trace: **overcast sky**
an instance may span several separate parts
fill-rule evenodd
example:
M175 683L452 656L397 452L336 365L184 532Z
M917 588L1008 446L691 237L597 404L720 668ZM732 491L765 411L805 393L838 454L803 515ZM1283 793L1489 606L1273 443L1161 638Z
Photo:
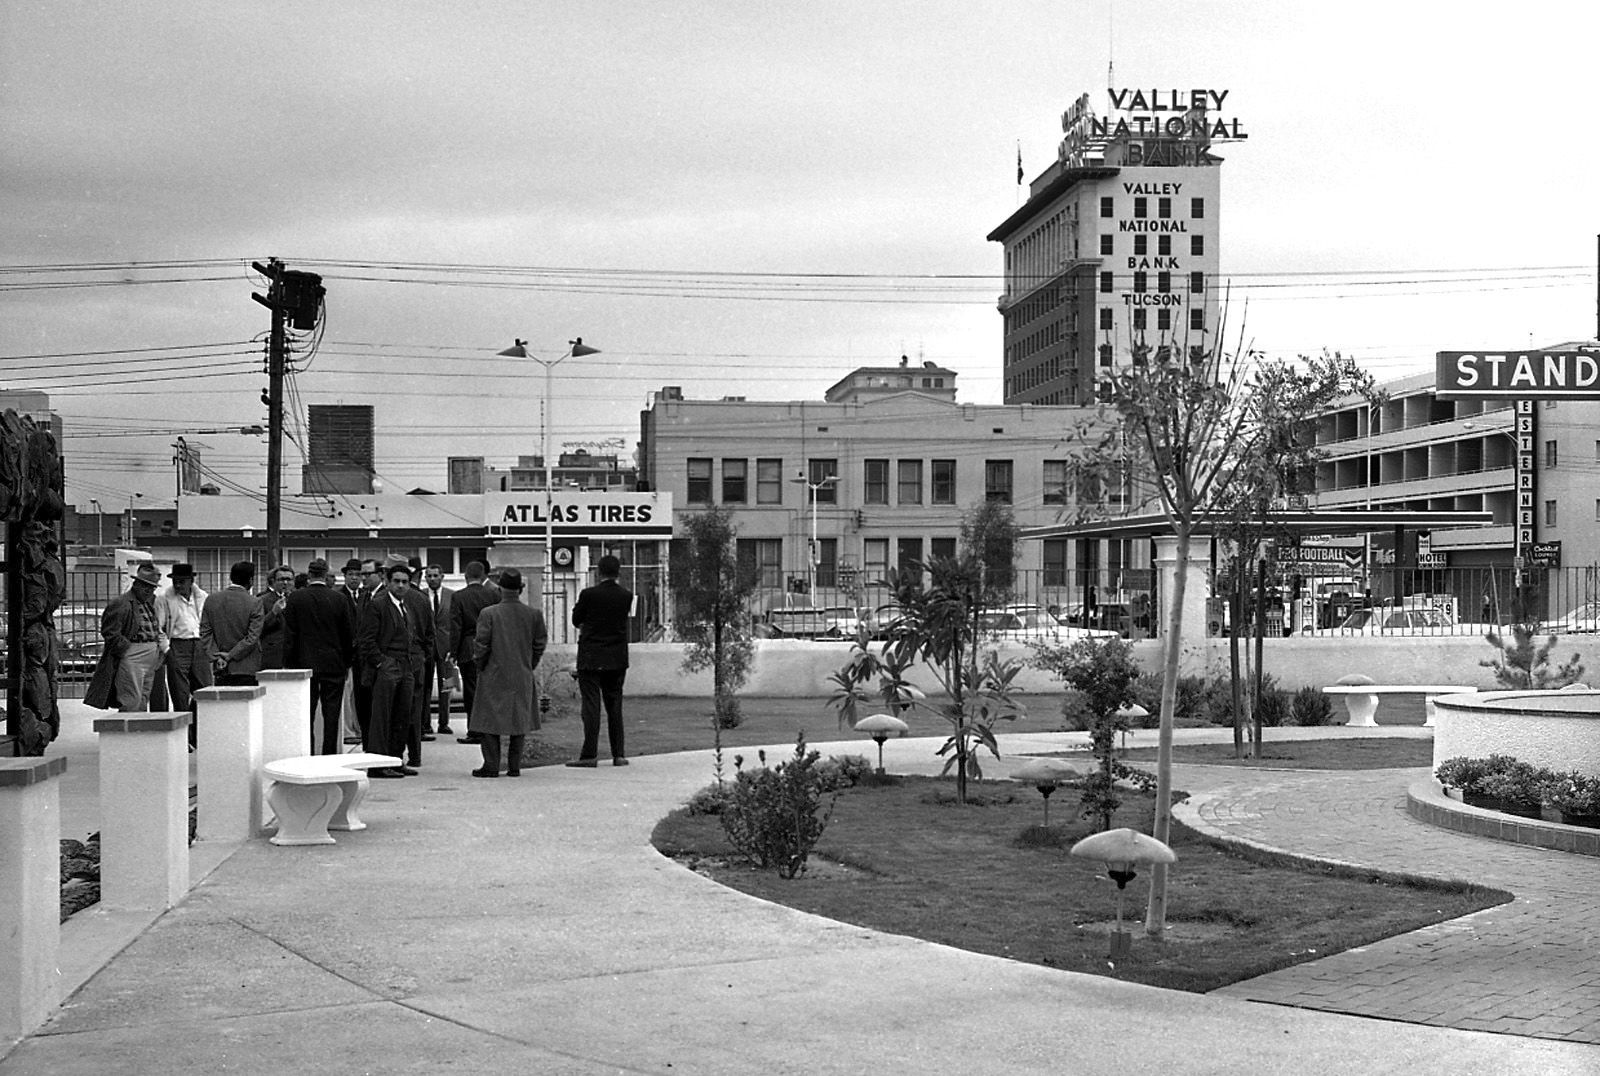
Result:
M1600 143L1593 135L1593 1L1506 6L1259 1L1115 4L1100 0L747 3L469 2L75 3L3 0L0 24L0 381L46 389L68 425L68 500L119 505L134 491L157 503L174 495L170 442L182 433L225 478L262 489L266 446L258 437L194 432L264 421L260 343L269 322L247 262L274 256L325 276L328 318L318 352L293 379L298 402L371 402L378 408L378 471L396 488L443 487L447 454L484 454L496 465L539 450L541 368L493 355L519 337L552 359L577 335L603 352L556 368L553 440L637 439L638 413L663 384L697 397L814 398L855 365L926 359L957 369L963 400L1000 402L1000 248L983 237L1018 206L1017 151L1031 180L1055 157L1062 111L1084 91L1103 110L1110 57L1117 87L1222 89L1248 140L1223 147L1220 265L1255 347L1286 357L1328 348L1352 354L1382 379L1430 369L1434 350L1538 345L1595 337ZM285 451L296 489L299 449Z

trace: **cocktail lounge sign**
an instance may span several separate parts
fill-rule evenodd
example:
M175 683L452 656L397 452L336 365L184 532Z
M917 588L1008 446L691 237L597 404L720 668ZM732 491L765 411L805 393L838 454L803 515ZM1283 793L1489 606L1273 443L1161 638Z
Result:
M1508 351L1443 351L1436 353L1436 396L1443 399L1600 399L1600 351Z

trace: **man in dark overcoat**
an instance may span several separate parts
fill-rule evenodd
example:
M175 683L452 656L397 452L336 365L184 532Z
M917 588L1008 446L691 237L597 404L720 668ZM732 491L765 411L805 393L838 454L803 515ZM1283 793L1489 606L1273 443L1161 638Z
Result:
M359 656L371 683L371 712L365 747L366 751L402 757L407 747L407 732L412 710L412 692L415 676L414 665L420 663L417 629L406 592L410 590L410 569L405 563L388 567L386 587L372 596L365 606L358 631ZM415 775L417 770L403 766L367 770L369 777L392 778Z
M307 565L308 585L287 595L283 608L283 649L286 667L310 669L311 720L314 731L319 710L323 723L320 754L337 754L342 750L341 732L344 688L354 657L355 626L354 605L348 596L330 585L328 565L323 558L315 558Z
M623 689L629 661L628 646L633 594L619 584L620 560L607 553L597 563L598 583L581 591L572 613L572 621L579 631L576 663L581 700L584 737L579 757L565 765L589 768L596 767L601 705L606 713L608 739L614 766L628 765L624 744L623 713Z
M478 618L484 609L498 602L500 595L497 587L486 579L487 569L482 562L474 560L464 566L466 586L456 593L450 605L450 649L458 668L462 686L463 708L469 717L474 704L478 674L473 652L473 646ZM457 742L474 744L478 740L470 731L469 721L469 732Z
M479 674L474 708L468 716L468 729L478 735L484 764L471 775L490 779L500 775L501 737L507 737L506 776L518 777L525 737L534 726L535 704L534 670L547 645L547 630L543 614L520 601L524 583L519 570L510 567L501 572L499 583L500 602L485 608L478 617L472 652Z
M85 695L85 705L99 709L116 708L124 712L142 712L148 710L151 687L162 663L166 642L155 605L155 589L162 576L152 563L143 562L132 571L130 589L112 599L102 613L101 628L104 648Z

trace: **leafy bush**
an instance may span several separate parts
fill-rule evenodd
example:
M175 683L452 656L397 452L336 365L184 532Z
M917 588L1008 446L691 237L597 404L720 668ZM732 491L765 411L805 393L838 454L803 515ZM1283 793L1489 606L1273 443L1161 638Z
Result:
M1290 696L1285 692L1274 687L1264 687L1257 704L1260 722L1263 727L1278 727L1285 724L1291 713Z
M686 809L689 814L702 816L721 815L729 798L730 786L723 782L714 782L694 792L686 803Z
M815 770L822 792L835 792L855 786L866 776L874 772L874 768L870 760L862 755L845 755L841 756L831 756L823 760L816 766Z
M728 729L738 727L742 722L742 710L739 698L730 694L724 694L715 697L715 720L719 728Z
M1471 758L1460 756L1445 760L1435 769L1435 778L1444 786L1466 792L1478 793L1482 791L1481 785L1484 779L1491 775L1503 772L1512 766L1520 764L1513 756L1493 754L1485 758Z
M1295 725L1306 727L1329 725L1333 717L1332 700L1318 688L1308 685L1300 688L1295 694L1290 704L1291 722Z
M1064 695L1060 706L1064 728L1073 731L1087 731L1093 728L1096 719L1089 708L1087 700L1082 692L1068 689Z
M822 834L831 815L836 792L825 790L817 769L820 753L815 750L807 751L803 732L797 738L794 757L769 769L764 751L759 753L760 768L743 769L743 755L735 755L735 777L719 818L733 849L760 868L774 867L782 878L791 879L804 872L809 854Z
M1543 800L1552 807L1569 815L1600 815L1600 778L1583 774L1577 771L1561 773L1551 773L1546 776L1543 791Z
M1557 666L1551 664L1551 653L1557 641L1554 635L1548 636L1542 645L1535 641L1536 625L1512 624L1510 632L1504 636L1494 631L1486 633L1485 639L1496 652L1493 659L1479 662L1480 666L1492 670L1497 680L1508 689L1558 689L1576 682L1582 677L1584 668L1576 652L1565 662Z
M1491 797L1506 805L1526 809L1538 809L1542 803L1545 783L1549 775L1547 771L1526 762L1514 761L1510 766L1484 776L1478 783L1477 790L1480 794Z

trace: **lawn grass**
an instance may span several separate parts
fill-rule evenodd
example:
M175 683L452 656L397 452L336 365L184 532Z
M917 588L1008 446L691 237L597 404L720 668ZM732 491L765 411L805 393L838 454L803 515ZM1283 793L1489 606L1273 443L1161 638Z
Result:
M1273 742L1269 729L1263 737L1262 758L1235 758L1233 744L1178 744L1173 747L1173 761L1254 768L1283 768L1337 770L1431 767L1433 762L1433 740L1429 738L1366 737ZM1134 763L1153 763L1157 756L1155 748L1138 748L1119 753L1119 757Z
M1135 935L1130 955L1114 963L1107 958L1116 891L1101 866L1068 857L1070 844L1096 830L1094 820L1073 818L1075 805L1064 793L1053 800L1050 828L1042 827L1042 799L1035 791L1006 782L974 782L975 804L957 807L949 780L911 777L856 787L839 794L831 821L804 875L790 882L734 859L717 817L676 812L657 825L655 847L734 889L832 919L1032 963L1177 989L1201 992L1504 902L1510 895L1498 891L1392 879L1370 873L1256 862L1232 853L1177 824L1171 844L1179 857L1169 876L1168 932L1161 941L1141 933L1149 880L1142 871L1126 892L1127 929ZM1113 824L1149 831L1154 801L1143 796L1120 811Z

